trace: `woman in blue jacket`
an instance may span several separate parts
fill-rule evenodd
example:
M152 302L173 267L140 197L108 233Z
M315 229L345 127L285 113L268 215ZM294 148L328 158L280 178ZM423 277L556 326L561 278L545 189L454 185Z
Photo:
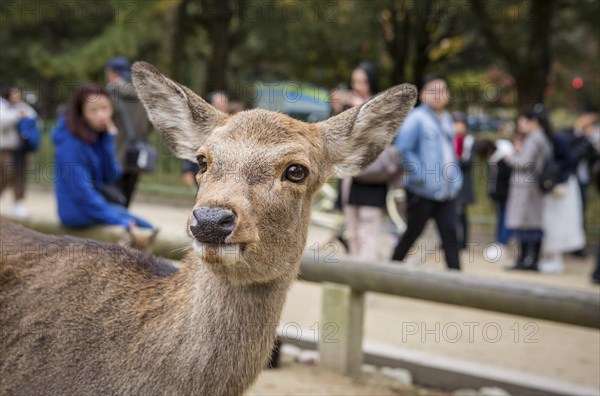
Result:
M125 207L108 201L107 186L114 185L122 172L115 156L114 142L117 130L112 121L112 107L109 95L97 84L85 84L76 89L64 115L59 118L52 135L55 148L55 189L60 220L66 227L79 228L102 224L129 227L136 226L153 229L152 224L128 212Z

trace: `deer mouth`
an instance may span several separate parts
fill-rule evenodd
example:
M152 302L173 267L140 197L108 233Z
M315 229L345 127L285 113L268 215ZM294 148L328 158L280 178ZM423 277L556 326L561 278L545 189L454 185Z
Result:
M243 243L218 243L220 244L203 242L195 240L192 244L192 249L203 261L213 264L231 265L240 261L247 248L247 244Z

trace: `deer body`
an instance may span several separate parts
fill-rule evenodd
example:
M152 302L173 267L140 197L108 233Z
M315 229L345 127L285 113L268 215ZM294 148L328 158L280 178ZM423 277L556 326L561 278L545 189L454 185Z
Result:
M288 279L262 285L234 285L199 265L193 257L185 260L179 270L153 257L114 245L92 243L81 239L51 237L2 221L2 242L9 253L12 248L3 241L18 240L20 246L29 246L29 252L41 243L65 248L70 253L57 263L56 257L64 254L51 254L41 259L30 253L29 261L20 251L3 259L0 271L0 288L12 292L0 301L2 324L1 374L0 394L59 394L64 395L103 394L241 394L265 365L275 337L275 329L292 275ZM87 345L93 345L93 353L81 353ZM91 256L97 259L89 266ZM222 352L231 347L231 354Z
M297 275L308 229L311 199L330 173L353 174L368 165L390 141L416 99L416 91L410 86L397 87L362 106L319 124L307 124L265 110L253 110L229 117L212 108L186 88L166 78L148 64L134 64L134 83L151 119L172 151L181 158L197 159L201 165L198 196L187 225L193 248L179 268L152 256L118 246L65 237L47 236L1 221L0 294L0 395L11 394L189 394L242 395L265 366L275 338L275 331L289 287Z

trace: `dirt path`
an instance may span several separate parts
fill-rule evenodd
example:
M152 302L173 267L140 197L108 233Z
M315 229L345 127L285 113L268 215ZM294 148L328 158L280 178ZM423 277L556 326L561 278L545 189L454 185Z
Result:
M262 372L257 381L248 394L250 396L263 396L276 395L280 396L303 395L343 395L345 396L366 395L396 396L400 394L385 387L379 386L374 386L358 385L354 383L348 378L319 370L318 367L309 367L299 364L291 364L276 370L266 370Z

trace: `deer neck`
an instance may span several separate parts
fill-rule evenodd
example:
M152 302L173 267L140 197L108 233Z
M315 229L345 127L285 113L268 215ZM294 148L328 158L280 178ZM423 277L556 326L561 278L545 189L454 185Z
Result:
M275 280L267 283L253 284L236 284L225 278L215 274L202 264L195 269L194 280L190 314L191 323L204 321L207 317L211 318L211 322L220 325L231 327L232 323L243 323L271 321L277 322L284 304L288 290L297 274L290 274L288 278Z
M260 284L239 285L215 274L202 264L189 260L177 274L185 285L179 284L187 291L178 295L187 297L172 299L173 307L170 318L163 321L161 337L170 337L173 345L180 345L176 360L169 363L178 368L178 373L190 374L181 380L188 385L177 390L185 393L209 390L214 394L241 394L254 380L267 363L276 335L276 330L288 290L297 274L291 273L288 278ZM187 309L181 309L183 304Z

